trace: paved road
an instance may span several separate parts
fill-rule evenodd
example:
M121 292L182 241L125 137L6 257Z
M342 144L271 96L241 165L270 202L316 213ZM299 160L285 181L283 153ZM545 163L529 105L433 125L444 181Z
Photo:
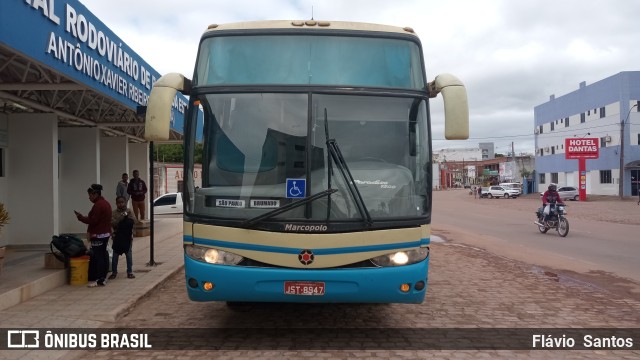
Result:
M559 237L555 231L550 231L546 234L540 234L533 222L535 218L534 212L540 205L538 198L518 199L488 199L476 200L462 191L443 191L434 193L434 211L432 221L435 232L456 233L456 241L474 245L508 257L541 265L583 273L606 273L640 282L640 239L637 235L640 231L640 224L624 224L593 220L594 216L619 210L620 203L603 201L599 202L568 202L570 233L566 238ZM623 205L635 211L635 218L639 217L640 208L626 201ZM623 213L618 218L628 217L630 213Z
M275 304L250 304L232 310L223 303L197 303L187 300L183 273L176 274L115 325L120 328L165 328L176 329L162 339L168 343L182 342L183 350L108 351L84 352L77 355L82 358L153 359L200 359L204 356L228 359L261 358L306 358L321 359L384 358L408 358L464 359L479 358L530 359L569 358L592 359L637 359L640 355L640 350L628 351L596 350L574 351L470 350L454 349L462 344L454 342L453 349L437 351L416 349L414 341L405 347L387 341L413 330L418 337L417 343L424 341L445 328L489 329L502 328L614 328L637 327L640 322L640 299L629 293L613 292L562 276L548 269L496 255L479 248L462 244L454 237L450 242L432 244L429 288L425 303L418 305ZM194 346L214 347L220 343L184 340L184 329L197 333L196 327L212 333L225 329L232 335L219 347L223 350L197 351ZM364 329L362 336L345 330L354 327ZM270 329L257 334L255 328ZM378 329L377 336L371 334L370 329ZM312 337L304 337L306 332L312 332ZM503 341L509 342L512 338L504 336ZM633 339L640 345L640 338Z

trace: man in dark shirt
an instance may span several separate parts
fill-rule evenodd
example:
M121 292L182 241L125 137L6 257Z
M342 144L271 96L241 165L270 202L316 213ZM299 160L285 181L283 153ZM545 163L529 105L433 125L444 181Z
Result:
M139 171L134 169L133 173L133 179L129 182L127 192L131 196L132 204L133 211L135 215L138 222L145 219L145 200L147 189L145 182L139 177Z

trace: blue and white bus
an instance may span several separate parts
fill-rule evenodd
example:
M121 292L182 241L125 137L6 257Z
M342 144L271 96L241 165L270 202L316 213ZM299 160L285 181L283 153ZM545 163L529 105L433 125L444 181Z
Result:
M209 26L202 37L192 80L172 72L156 81L148 102L145 138L157 141L168 139L171 108L177 90L190 97L185 123L184 246L186 285L190 299L197 301L422 303L427 289L430 236L432 173L430 98L443 94L446 139L468 139L468 107L465 86L455 77L445 73L428 82L420 40L411 28L348 22L308 21L262 21ZM201 186L196 186L192 175L195 161L202 161Z

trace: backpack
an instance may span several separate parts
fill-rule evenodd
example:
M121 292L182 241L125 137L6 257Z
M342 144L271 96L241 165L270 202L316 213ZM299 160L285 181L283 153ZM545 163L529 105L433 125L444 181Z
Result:
M84 241L72 234L61 234L57 236L54 235L50 244L51 252L60 260L64 262L70 258L85 255L87 251ZM55 246L59 253L53 250Z
M119 255L123 254L127 252L131 246L132 235L133 235L134 220L127 216L126 216L119 222L115 233L114 234L112 247L114 252Z

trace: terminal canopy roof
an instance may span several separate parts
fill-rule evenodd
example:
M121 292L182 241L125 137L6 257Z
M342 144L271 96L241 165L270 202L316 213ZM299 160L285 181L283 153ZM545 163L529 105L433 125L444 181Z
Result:
M99 127L105 136L128 136L132 142L144 142L144 116L139 116L135 110L76 81L5 46L0 45L0 113L53 113L58 116L59 126ZM180 140L182 135L172 128L170 140Z
M57 115L60 127L98 127L105 136L127 136L131 142L144 142L144 116L138 114L139 105L145 105L153 83L160 77L159 73L82 4L77 0L61 0L57 1L0 1L0 113L47 113ZM179 140L183 131L184 109L187 100L181 94L176 97L176 110L172 110L171 139Z

